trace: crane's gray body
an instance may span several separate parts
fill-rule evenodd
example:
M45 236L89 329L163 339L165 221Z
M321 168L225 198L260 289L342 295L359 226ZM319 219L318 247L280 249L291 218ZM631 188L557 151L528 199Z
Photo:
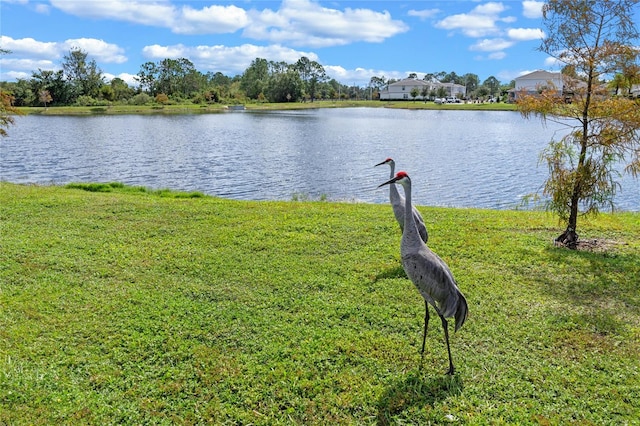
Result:
M439 315L446 318L455 317L456 321L455 328L456 332L463 325L467 314L467 303L465 297L458 288L452 273L447 265L438 255L428 248L420 238L415 224L410 222L405 224L405 228L401 241L401 259L404 270L425 300L436 309Z
M405 222L405 198L398 191L396 184L390 184L390 202L395 217L400 227L402 232L404 232ZM426 243L428 242L428 233L423 218L418 210L413 205L411 209L421 239ZM395 177L395 162L390 157L386 160L376 165L388 164L390 167L390 178Z
M429 319L428 305L433 306L441 319L446 339L450 367L447 374L454 374L454 370L449 343L447 318L455 317L455 331L462 327L467 317L468 309L466 298L458 288L452 273L446 263L423 242L420 236L414 216L411 212L411 180L405 172L399 172L396 176L384 184L400 183L404 187L405 197L405 205L404 228L400 246L402 264L406 273L418 290L425 301L425 322L423 336L422 353L424 354L427 327Z

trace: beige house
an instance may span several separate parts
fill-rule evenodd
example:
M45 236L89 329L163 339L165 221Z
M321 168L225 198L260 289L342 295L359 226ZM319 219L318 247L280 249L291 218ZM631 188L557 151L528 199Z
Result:
M515 79L515 88L509 91L509 101L514 101L524 93L525 95L537 94L544 90L556 90L559 96L563 97L566 102L571 102L572 98L576 95L583 92L586 87L586 82L578 79L567 76L559 72L551 72L539 70L519 77ZM606 92L606 87L602 86L599 91L601 94Z
M452 83L443 83L435 81L428 81L417 79L405 79L389 84L380 91L380 100L426 100L422 95L426 88L427 95L426 98L428 99L432 91L437 91L440 86L445 88L447 97L465 97L466 93L466 87L464 86ZM415 88L419 94L415 98L411 96L411 91Z
M516 100L518 95L523 93L528 95L538 93L544 89L554 89L561 93L562 93L564 86L564 79L562 73L558 72L551 72L540 70L520 76L515 79L515 88L509 91L509 100L512 101Z

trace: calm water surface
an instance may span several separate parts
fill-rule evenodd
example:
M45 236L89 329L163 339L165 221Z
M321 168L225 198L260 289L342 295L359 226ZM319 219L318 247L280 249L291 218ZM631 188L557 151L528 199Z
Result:
M557 138L566 130L558 124L543 125L539 120L524 120L517 112L439 111L414 111L377 108L357 108L270 112L235 112L216 114L168 116L113 116L67 117L35 116L18 117L7 138L0 139L0 179L16 183L123 182L127 184L201 192L234 199L267 200L289 200L296 197L387 203L388 189L376 189L377 185L389 179L389 167L372 167L387 157L395 158L399 170L405 170L412 176L415 204L423 205L498 208L512 208L518 206L523 196L539 189L547 174L546 168L538 165L538 155L555 134ZM616 198L620 209L640 211L640 183L625 176L622 190Z

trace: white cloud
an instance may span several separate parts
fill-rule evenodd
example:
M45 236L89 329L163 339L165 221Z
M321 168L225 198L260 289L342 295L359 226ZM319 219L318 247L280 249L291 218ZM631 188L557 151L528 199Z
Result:
M13 59L10 54L0 57L0 81L12 81L20 79L24 79L27 80L31 78L33 73L40 69L50 71L56 71L60 69L53 61L46 59L14 58Z
M388 12L378 12L368 9L356 9L348 8L341 10L322 7L318 3L307 0L283 0L279 10L275 11L268 9L260 11L250 11L252 23L244 29L243 35L258 40L265 40L276 43L289 43L295 46L324 47L350 44L354 42L363 41L376 43L400 33L408 31L408 26L401 21L392 19Z
M481 55L475 56L474 59L478 61L493 60L501 60L508 56L507 55L506 52L502 51L494 51L496 52L492 52L485 56Z
M413 17L417 17L421 19L422 20L432 17L440 13L440 9L434 9L412 10L414 9L407 11L407 15Z
M7 36L0 36L0 45L4 49L11 51L11 53L20 56L29 55L38 57L51 58L56 58L61 57L58 44L54 42L41 42L31 38L14 39Z
M187 56L188 48L181 44L170 46L162 46L155 44L156 45L145 46L142 50L143 55L147 58L152 59L161 59L168 58L175 59Z
M34 71L38 69L50 70L59 68L51 61L44 59L40 60L32 59L22 59L6 58L2 58L0 61L0 67L4 69L10 69L16 71L21 71L30 72Z
M535 28L512 28L507 31L507 35L513 40L522 41L536 40L540 40L545 37L545 33L541 29Z
M102 40L89 38L71 39L61 42L44 42L38 41L32 38L14 39L7 36L0 36L0 46L8 50L17 57L21 58L27 56L34 58L59 59L69 52L72 48L79 48L85 51L90 57L98 62L115 63L121 63L126 62L127 58L123 54L123 49L113 44L107 43Z
M348 70L340 66L333 66L329 65L324 67L325 71L329 77L348 84L356 81L361 82L366 80L368 82L373 74L372 75L373 70L366 70L362 68L357 68L353 70Z
M328 65L323 67L329 77L348 85L353 84L361 86L368 86L372 76L385 76L385 78L395 78L397 79L404 78L410 73L395 71L387 71L361 68L361 67L349 70L337 65Z
M551 69L551 68L558 69L563 67L567 64L566 63L561 61L556 58L552 57L547 57L544 62L545 66Z
M223 6L216 5L208 6L197 9L189 5L185 5L179 8L173 5L167 0L148 1L140 0L113 0L107 1L67 0L50 0L53 6L71 15L99 19L108 19L150 26L167 28L178 34L217 34L234 32L250 24L246 10L233 5Z
M520 76L524 75L532 72L536 70L521 70L517 71L509 70L503 70L501 71L500 71L495 75L500 81L507 82L511 81Z
M476 6L472 12L477 14L496 15L506 10L505 6L499 2L490 2Z
M324 68L329 77L348 85L354 84L363 87L368 86L372 76L382 77L383 75L387 79L401 80L413 73L417 74L421 79L426 73L425 71L409 70L403 71L391 70L369 69L359 67L354 69L346 69L341 66L335 65L325 65Z
M495 60L499 60L504 59L507 55L504 51L500 51L498 52L494 52L488 55L488 59Z
M232 33L249 25L249 19L246 11L233 5L225 6L220 6L214 5L197 10L189 6L184 6L181 11L180 19L177 19L172 31L181 34L208 34L213 32L218 33Z
M500 38L496 38L494 39L484 39L479 41L470 47L470 50L475 51L498 51L506 49L513 46L514 42Z
M522 2L523 12L523 16L533 19L540 18L542 17L542 8L545 2L539 1L526 0Z
M44 14L49 14L51 9L50 5L42 3L38 3L35 5L35 9L37 13Z
M287 63L295 63L302 55L313 61L321 62L316 53L296 50L279 45L261 46L247 44L231 47L221 45L203 46L186 46L182 44L170 46L150 45L143 48L143 54L149 61L156 61L168 58L176 59L182 57L188 58L202 72L212 71L231 76L241 74L257 58L264 58L270 61L283 61ZM323 65L328 76L346 84L367 85L373 75L384 76L398 79L407 77L409 72L375 70L362 68L346 69L339 65ZM129 79L119 76L130 84L133 84Z
M69 14L82 17L110 19L141 24L151 26L156 26L171 27L174 22L177 12L174 6L164 0L152 2L144 1L114 0L108 1L64 0L51 0L52 6Z
M135 87L139 86L139 82L134 78L137 76L127 73L123 73L116 75L114 75L110 73L104 73L103 75L106 83L111 83L111 81L115 78L119 78L126 82L128 86Z
M61 46L66 52L74 48L79 48L87 53L90 58L96 60L96 62L113 63L123 63L127 61L127 57L123 55L123 49L114 44L107 43L102 40L90 38L82 38L78 39L67 39Z
M242 30L245 37L277 43L287 43L298 46L321 47L343 45L359 41L372 42L380 42L397 34L408 31L409 27L402 21L392 19L388 11L380 12L363 8L346 8L342 10L323 7L316 1L306 0L283 0L278 10L264 9L254 9L246 10L234 5L215 5L198 8L193 7L196 2L180 7L173 6L168 0L147 1L135 0L113 0L106 2L79 0L50 0L53 6L69 14L85 17L117 20L150 26L165 27L178 34L211 34L232 33Z
M476 16L468 14L458 14L449 16L440 21L436 25L437 28L449 30L461 30L466 35L473 37L479 37L497 32L494 18L486 16Z
M31 73L15 71L10 71L6 72L0 72L0 81L12 81L21 79L26 80L30 79L32 75Z
M292 63L297 61L300 57L305 56L313 61L318 61L317 55L311 52L299 51L278 45L260 46L248 44L232 47L219 45L209 46L202 45L198 46L187 46L180 44L171 46L150 45L143 48L143 55L151 61L161 60L167 58L177 59L183 57L188 58L200 72L214 71L229 75L236 75L241 73L257 58L264 58L271 61Z
M499 33L499 29L495 22L513 22L515 18L511 17L500 17L501 13L507 10L503 3L497 2L489 2L477 6L469 13L451 15L436 23L437 28L448 30L458 30L467 36L476 38Z

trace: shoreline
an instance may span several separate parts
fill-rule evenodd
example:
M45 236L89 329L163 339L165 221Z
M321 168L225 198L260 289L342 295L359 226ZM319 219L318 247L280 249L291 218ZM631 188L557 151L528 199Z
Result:
M411 101L317 101L313 102L277 103L260 103L234 104L225 105L221 104L201 105L197 104L140 105L70 106L36 107L17 107L18 111L26 115L68 115L72 116L99 115L124 115L128 114L139 115L165 114L169 115L178 114L200 114L221 113L234 111L234 106L243 106L245 111L265 111L296 110L327 108L385 108L419 110L496 111L517 111L517 106L513 104L501 103L471 103L449 104L437 104L433 102Z
M151 187L143 185L133 185L115 181L109 182L82 181L63 183L13 182L15 181L0 180L0 188L4 185L39 188L56 188L76 190L81 190L92 193L111 193L130 194L135 193L173 198L209 198L232 202L265 203L306 203L352 204L373 205L385 205L389 202L378 203L359 200L335 199L328 196L313 197L306 194L293 194L290 199L244 199L221 196L197 190L182 190L164 187ZM533 205L529 207L525 205L515 205L510 208L495 208L475 206L442 205L436 204L416 204L420 208L477 211L500 212L540 212L552 214L545 209L544 205ZM613 210L602 210L598 214L612 215L625 214L640 215L640 210L630 210L617 208Z

